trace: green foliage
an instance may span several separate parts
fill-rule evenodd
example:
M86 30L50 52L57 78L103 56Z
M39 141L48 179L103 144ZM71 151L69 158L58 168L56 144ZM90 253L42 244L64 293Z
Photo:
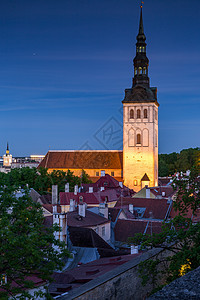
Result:
M178 172L189 170L193 167L199 167L200 159L200 148L190 148L188 149L184 149L179 153L175 153L175 152L168 154L159 154L159 176L163 177L166 176L173 175L175 172L180 171Z
M20 299L25 299L26 294L25 289L29 289L34 287L34 284L30 277L35 274L40 278L46 281L51 280L51 275L55 269L61 269L63 265L63 259L69 255L65 243L55 239L54 232L59 230L59 227L47 228L43 226L44 219L42 210L40 204L33 202L28 194L30 191L26 190L23 196L17 199L13 189L7 187L0 189L0 266L0 274L6 274L8 279L7 284L1 286L0 295L0 299L8 299L8 297L12 297L16 299L14 295L21 294ZM35 299L29 296L31 295L26 295L28 299Z
M162 225L162 232L159 234L148 235L150 234L138 234L134 237L129 238L129 243L136 245L140 245L142 250L148 250L154 248L160 248L166 251L164 255L158 254L152 259L147 260L140 264L139 270L144 284L151 282L155 288L158 288L158 278L166 278L164 284L167 284L184 274L182 274L181 270L185 270L187 272L200 266L200 223L198 222L194 224L190 218L187 218L187 212L189 211L193 214L194 218L200 205L200 181L198 177L198 171L196 168L192 170L190 175L185 177L180 180L175 180L174 185L178 190L176 200L173 207L177 210L177 216L172 220L164 221Z
M90 183L89 177L83 169L82 173L82 177L75 176L69 169L67 172L60 170L55 170L54 169L52 173L48 173L48 170L44 168L40 168L38 171L36 168L30 168L26 167L26 168L13 169L8 173L0 173L0 181L1 185L12 186L18 188L19 186L24 187L28 186L29 188L33 188L42 195L51 192L52 185L58 185L58 191L65 191L65 185L68 181L70 188L72 192L75 185L81 185L81 183Z

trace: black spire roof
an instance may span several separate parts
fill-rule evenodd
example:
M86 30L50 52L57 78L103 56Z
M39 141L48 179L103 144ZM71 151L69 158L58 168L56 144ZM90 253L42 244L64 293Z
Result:
M123 101L123 103L130 102L157 102L157 89L155 88L151 88L150 85L150 81L148 76L148 72L149 60L146 55L146 37L144 33L142 4L141 6L140 15L139 28L136 45L136 55L133 61L134 67L134 75L131 89L126 89L125 92L125 97Z

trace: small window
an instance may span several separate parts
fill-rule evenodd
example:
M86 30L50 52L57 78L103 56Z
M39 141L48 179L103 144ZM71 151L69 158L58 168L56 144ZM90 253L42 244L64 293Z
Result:
M142 74L142 69L143 68L139 67L139 74Z
M96 172L96 176L99 176L99 172Z
M135 68L134 71L134 75L137 75L137 68Z
M141 117L141 112L139 108L137 111L137 119L140 119Z
M102 229L102 237L105 236L105 226L103 226Z
M137 134L137 144L141 144L141 134Z
M137 186L137 180L134 180L134 186Z
M147 109L144 109L144 118L147 118Z
M130 119L134 119L134 110L132 108L130 111Z
M112 171L111 174L111 176L114 176L114 171Z

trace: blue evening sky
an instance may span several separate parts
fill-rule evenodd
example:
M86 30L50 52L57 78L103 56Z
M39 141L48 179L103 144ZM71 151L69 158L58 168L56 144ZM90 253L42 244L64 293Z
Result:
M11 153L15 156L34 154L45 154L49 149L117 149L121 147L122 135L121 125L122 121L121 102L124 97L124 89L131 87L133 72L132 60L135 55L135 45L139 21L140 1L131 0L0 0L0 155L5 154L6 142L9 141ZM143 7L144 28L147 39L147 55L150 61L149 71L151 86L158 86L159 116L159 153L167 153L191 147L199 147L200 137L200 0L146 0Z

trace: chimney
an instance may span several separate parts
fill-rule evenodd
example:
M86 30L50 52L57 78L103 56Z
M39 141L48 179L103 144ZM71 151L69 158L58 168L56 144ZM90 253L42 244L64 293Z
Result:
M131 255L134 254L138 254L138 246L131 245Z
M119 185L122 189L123 187L123 183L121 182L119 182Z
M134 210L133 209L133 204L129 204L129 210L133 215Z
M187 170L186 172L186 176L190 176L190 170Z
M99 214L103 216L104 218L108 219L108 207L106 203L100 203L99 206Z
M89 187L89 193L93 193L93 187Z
M52 201L53 209L53 213L57 213L58 196L58 186L56 185L52 185Z
M85 203L79 203L78 208L78 212L79 216L85 217L86 213L86 207Z
M147 185L146 187L145 185L146 191L146 198L150 198L150 190Z
M100 187L100 191L104 191L105 189L105 187Z
M69 193L69 183L66 183L65 186L65 193Z
M70 212L75 211L75 200L74 199L70 199L70 209L69 210Z
M104 177L105 175L105 170L101 170L101 177Z
M77 195L78 191L78 185L75 185L74 188L74 195Z

